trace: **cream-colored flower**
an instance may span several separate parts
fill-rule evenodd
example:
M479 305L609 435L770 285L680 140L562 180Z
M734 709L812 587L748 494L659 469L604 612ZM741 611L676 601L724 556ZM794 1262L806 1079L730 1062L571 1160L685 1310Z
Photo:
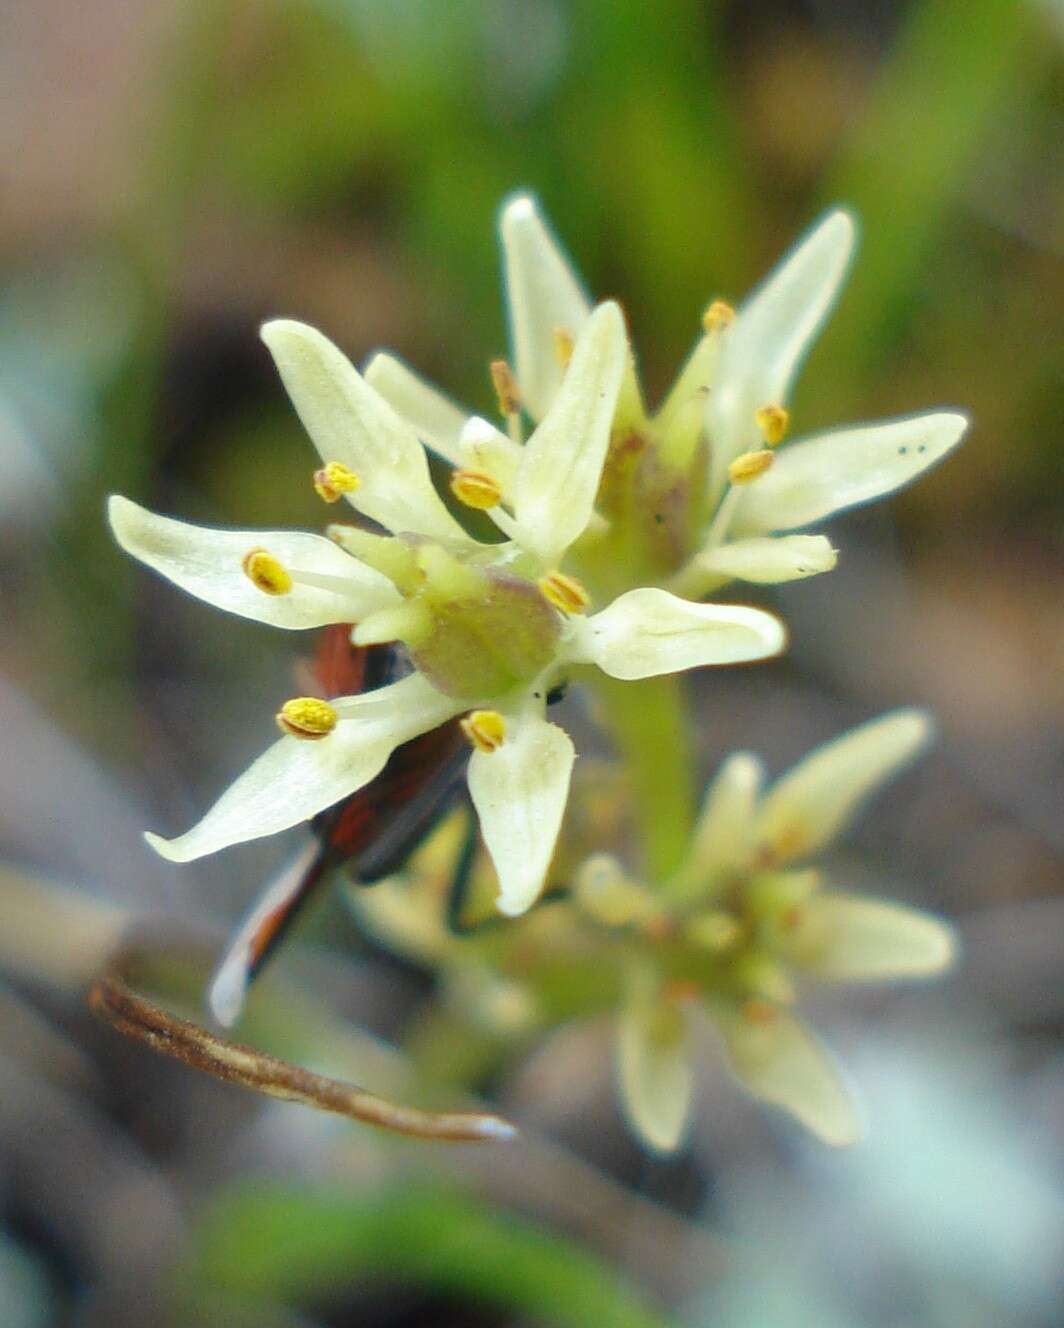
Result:
M326 502L344 499L390 534L334 526L332 539L285 531L215 532L157 516L121 497L110 500L111 527L123 548L191 594L231 612L290 629L353 621L355 644L402 641L415 669L409 676L376 692L322 702L300 697L277 715L284 735L237 780L198 824L177 839L148 838L161 855L182 862L298 824L347 797L375 777L398 745L465 712L471 744L468 784L499 879L501 911L516 915L529 907L540 891L562 821L574 757L571 739L545 717L546 697L574 664L593 664L615 678L640 678L697 666L761 658L779 652L784 637L778 620L757 610L689 603L659 588L633 590L596 610L587 591L560 566L589 523L628 351L618 306L604 303L580 325L565 372L537 428L521 448L501 437L505 483L494 480L494 439L471 438L451 486L479 506L498 489L499 502L488 511L506 538L496 545L473 541L449 512L431 482L425 451L413 429L324 336L289 320L267 324L262 335L324 464L313 482Z
M704 332L658 411L648 416L630 363L614 420L615 438L653 458L653 464L628 479L647 508L646 541L663 584L689 597L702 597L734 579L763 583L788 581L830 570L838 557L826 536L796 533L848 507L882 497L907 484L944 457L961 439L968 421L957 412L930 412L879 423L844 427L781 446L789 425L788 401L798 369L836 299L852 257L856 230L849 214L836 209L814 227L737 311L717 300L704 315ZM518 397L532 420L544 418L562 381L557 345L579 334L593 308L569 262L529 196L511 199L500 214L504 269ZM366 377L408 418L429 446L456 462L471 446L466 413L389 355L381 353L370 362ZM506 437L481 420L472 427L503 457ZM692 521L687 501L699 502L703 519ZM772 447L754 468L743 458ZM656 494L646 476L660 483Z
M950 965L954 951L953 933L942 921L909 907L822 888L820 873L803 864L843 832L867 797L921 749L930 733L927 718L916 711L897 711L860 727L815 751L763 793L761 765L746 752L729 757L709 789L686 863L657 889L634 881L609 857L589 860L576 886L575 904L590 922L628 935L630 980L617 1043L620 1088L629 1118L650 1147L667 1151L679 1143L690 1106L690 1076L684 1014L697 999L718 1029L732 1071L751 1093L790 1112L828 1144L851 1144L862 1132L858 1113L829 1054L791 1011L798 977L835 982L927 977Z

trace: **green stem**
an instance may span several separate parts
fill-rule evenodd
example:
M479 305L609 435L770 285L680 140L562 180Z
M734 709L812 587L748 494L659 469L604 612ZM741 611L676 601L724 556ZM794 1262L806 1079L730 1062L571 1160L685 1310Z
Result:
M683 857L693 823L695 798L693 756L690 738L690 724L683 697L681 680L672 675L633 682L621 682L599 675L593 684L603 709L603 720L619 753L631 773L636 812L647 874L660 881L676 869Z

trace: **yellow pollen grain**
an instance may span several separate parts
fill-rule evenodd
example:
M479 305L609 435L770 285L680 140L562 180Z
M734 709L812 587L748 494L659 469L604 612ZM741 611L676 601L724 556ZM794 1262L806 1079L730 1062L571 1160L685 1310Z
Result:
M243 559L242 566L244 573L261 592L277 596L285 595L291 591L293 583L291 575L277 558L264 549L257 548L249 551Z
M575 342L572 332L566 327L555 327L553 331L553 346L555 358L559 368L564 372L568 367L572 357Z
M333 731L338 721L337 711L326 701L312 697L298 697L285 702L276 718L278 726L288 735L305 740L320 740Z
M755 421L763 437L766 444L770 447L778 446L786 436L789 424L790 416L789 411L781 405L770 404L758 408L755 412Z
M498 398L499 408L502 415L508 417L517 413L520 408L520 395L517 383L508 361L499 359L491 362L490 371L492 382Z
M769 449L762 449L757 451L744 453L735 459L729 466L729 478L733 484L740 485L750 483L770 468L774 459L774 453Z
M315 491L326 503L335 503L345 494L353 493L360 487L361 481L358 475L342 463L333 461L314 472L313 480Z
M479 710L471 712L460 721L460 725L467 739L476 750L488 754L497 750L501 745L505 736L505 723L501 714L493 710Z
M709 334L721 331L732 323L737 315L734 307L722 300L718 299L712 302L703 313L702 322L704 331Z
M478 510L487 510L498 505L501 499L502 491L498 481L486 471L473 469L455 469L451 475L450 486L452 492L458 500L466 506Z
M540 578L537 584L544 597L555 607L567 615L584 614L591 603L590 596L584 586L576 579L558 571L554 571Z

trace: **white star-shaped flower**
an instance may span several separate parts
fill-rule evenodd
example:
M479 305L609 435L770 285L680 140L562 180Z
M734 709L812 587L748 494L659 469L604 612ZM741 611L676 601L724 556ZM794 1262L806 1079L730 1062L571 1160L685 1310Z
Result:
M111 527L123 548L191 594L236 614L292 630L353 621L355 644L402 640L415 667L408 677L371 693L334 699L296 698L277 717L285 734L236 781L197 825L176 839L148 838L170 860L185 861L293 826L348 797L378 775L395 747L459 715L474 748L468 772L469 789L500 881L499 909L512 915L527 909L541 890L565 809L575 749L565 731L545 718L546 695L576 665L595 665L614 678L636 679L693 667L763 658L781 650L784 632L775 617L749 608L699 605L656 588L633 589L595 612L582 585L561 569L567 551L589 525L628 353L621 311L608 302L582 320L568 366L526 444L467 425L451 487L460 500L487 510L507 539L497 544L477 543L466 534L435 491L418 433L327 339L310 327L288 321L269 322L262 331L293 402L323 461L315 486L328 502L344 497L391 535L338 526L334 540L298 531L212 531L158 516L119 496L110 500ZM505 454L506 467L481 464L492 449Z
M789 1008L795 998L794 977L827 981L875 981L929 976L949 966L955 949L949 926L918 910L880 900L821 888L819 873L802 865L841 835L865 800L923 747L931 729L924 714L904 709L874 720L817 749L762 793L762 765L749 753L736 753L725 762L709 789L687 859L674 878L656 890L627 878L613 858L590 859L578 880L577 903L593 919L643 938L630 972L617 1043L619 1081L627 1113L637 1131L653 1147L666 1152L677 1146L689 1113L692 1080L685 1015L691 1002L698 1000L720 1033L732 1072L752 1094L790 1112L826 1142L843 1146L861 1135L859 1115L830 1055Z
M666 584L686 595L699 598L733 579L772 584L831 570L837 555L825 535L800 533L841 510L891 494L943 459L964 435L968 419L956 411L936 411L821 433L781 446L789 426L788 401L798 369L838 295L854 251L855 225L848 213L838 209L820 220L737 311L717 300L704 316L705 331L657 413L646 415L633 368L629 365L618 411L626 426L655 446L666 465L706 467L698 482L705 490L705 521L686 542L682 560ZM529 196L511 200L500 214L504 269L518 397L533 420L544 418L562 381L558 351L579 334L593 308L572 267ZM438 453L458 462L468 445L466 413L390 355L379 352L367 367L367 377Z

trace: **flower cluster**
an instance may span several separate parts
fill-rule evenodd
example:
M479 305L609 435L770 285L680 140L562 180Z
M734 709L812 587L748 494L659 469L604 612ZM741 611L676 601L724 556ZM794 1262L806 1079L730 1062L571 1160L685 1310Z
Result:
M414 666L408 677L370 694L335 699L293 698L277 714L284 735L236 781L199 823L177 839L148 838L157 851L175 861L188 861L241 841L285 830L349 796L377 776L396 747L460 714L473 748L468 783L499 878L501 911L517 915L539 894L562 821L575 754L570 738L544 715L550 690L575 666L594 665L613 678L633 680L705 665L760 659L780 651L784 637L779 620L757 609L696 604L657 587L634 588L598 608L583 585L561 568L568 550L590 524L628 350L619 307L607 302L583 322L562 383L537 429L512 457L506 485L488 510L505 536L499 543L479 543L463 531L432 485L424 448L413 430L320 332L289 320L267 324L262 333L302 420L323 460L313 482L327 502L342 497L389 534L336 524L326 537L287 531L214 531L153 514L122 497L111 498L109 519L121 547L187 591L230 612L289 629L353 621L355 645L400 641ZM492 473L459 466L451 479L458 497L491 486Z
M446 854L429 848L405 877L347 895L363 926L389 946L446 974L469 1026L487 1023L507 1032L536 1029L605 1008L617 1009L615 1048L619 1091L632 1127L651 1148L665 1153L678 1147L689 1114L692 1082L690 1033L697 1016L707 1016L719 1035L731 1072L752 1095L787 1110L828 1144L852 1143L861 1133L859 1114L830 1056L792 1011L800 980L849 983L933 976L952 962L953 934L943 922L916 909L828 888L813 860L836 842L871 795L923 749L931 728L923 713L903 709L861 726L811 753L766 789L762 764L750 752L727 758L708 789L687 857L669 878L653 882L638 880L613 856L595 853L573 868L570 889L502 936L457 939L445 928L440 891L446 888ZM596 974L580 1002L558 994L559 956L570 966Z
M630 1120L650 1146L667 1151L679 1141L690 1105L687 1027L692 1008L706 1012L721 1035L734 1073L754 1094L786 1108L830 1143L857 1137L857 1116L828 1059L791 1011L797 975L837 980L931 973L949 962L952 940L942 924L910 910L823 889L809 858L832 842L867 794L923 746L929 725L919 712L897 712L838 739L763 792L759 762L740 752L720 768L682 860L628 867L602 846L559 842L574 766L574 743L546 710L560 684L574 678L615 698L613 681L638 682L702 666L761 660L783 649L785 629L772 613L706 600L731 582L778 583L831 570L838 554L812 527L838 511L891 493L944 457L966 431L963 415L941 411L843 428L789 443L789 399L797 369L837 296L851 257L855 226L843 210L827 215L738 310L717 298L704 310L701 335L661 405L648 411L619 306L591 303L530 197L517 197L502 210L501 232L514 358L490 366L503 428L460 408L390 354L377 353L361 373L317 330L285 319L268 323L261 333L322 464L307 478L326 505L348 501L357 519L311 532L206 530L149 512L122 496L110 499L110 522L121 547L186 591L226 611L289 630L349 623L354 647L393 644L408 668L398 681L360 695L291 697L275 713L282 735L186 834L148 840L163 856L182 862L310 820L370 784L404 743L458 719L469 743L468 790L493 869L491 908L512 916L528 912L549 885L561 904L539 908L485 953L446 934L439 911L409 908L419 892L393 882L358 904L368 926L499 995L529 989L541 1024L580 1012L548 995L571 987L542 976L593 964L599 993L619 1012L618 1073ZM488 516L495 538L476 539L460 518L465 510ZM431 479L429 450L450 465L446 501Z
M575 552L575 563L588 582L618 586L640 579L697 599L734 580L775 584L829 571L837 556L825 535L797 533L848 507L880 498L905 485L942 459L961 439L968 422L960 413L938 411L844 428L785 443L791 421L787 405L797 371L839 293L852 256L856 227L846 211L836 210L822 219L738 310L716 299L704 310L702 333L657 412L648 413L633 362L628 363L621 386L599 492L599 511L611 524L593 527ZM571 346L591 314L591 302L530 197L520 196L503 208L501 234L516 380L503 405L512 435L520 405L533 420L544 418L554 399ZM389 354L379 353L367 365L366 378L414 426L427 445L458 465L472 455L506 487L514 443L485 420L471 417Z

